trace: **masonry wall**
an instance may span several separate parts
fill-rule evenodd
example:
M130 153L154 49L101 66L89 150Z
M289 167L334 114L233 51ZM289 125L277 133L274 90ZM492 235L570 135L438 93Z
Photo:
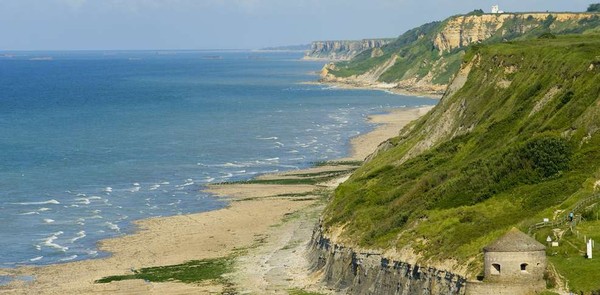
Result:
M485 282L536 282L542 280L546 266L546 255L545 251L536 251L532 252L488 252L484 253ZM494 269L493 264L499 264L501 268L498 275ZM526 271L521 271L521 264L527 263Z
M466 295L523 295L536 294L536 291L543 290L546 288L545 281L540 281L532 283L517 283L513 284L505 283L486 283L469 281L467 285L466 291Z

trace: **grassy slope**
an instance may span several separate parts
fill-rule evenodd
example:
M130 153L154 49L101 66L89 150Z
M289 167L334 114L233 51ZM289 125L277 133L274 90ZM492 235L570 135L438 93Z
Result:
M474 48L464 58L473 64L467 83L451 97L445 97L433 111L404 130L403 136L395 139L396 145L357 170L350 179L339 187L325 214L325 225L330 227L345 226L342 236L364 247L377 248L401 248L408 244L426 259L438 260L455 259L469 266L473 273L480 271L479 255L482 247L515 225L526 231L529 225L551 216L555 209L568 208L579 199L591 195L594 181L600 178L600 93L600 36L571 36L552 39L499 44ZM436 136L440 139L428 150L406 161L402 160L413 147ZM546 96L548 102L531 116L532 110ZM512 81L510 87L501 89L499 81ZM448 131L439 136L440 128ZM554 95L546 95L553 89Z
M371 58L371 50L364 52L350 61L336 64L336 69L329 72L338 77L346 77L362 74L384 63L394 55L399 55L399 60L378 79L383 82L393 82L415 77L421 79L431 71L433 84L447 85L458 70L466 48L459 48L441 55L434 46L433 39L454 16L442 22L436 22L427 24L409 31L400 36L397 40L383 47L384 55L376 58ZM539 21L532 18L516 18L506 21L496 34L483 43L487 44L496 43L506 40L522 40L534 38L542 34L549 32L556 34L569 34L589 32L597 32L600 27L600 17L596 16L588 20L580 21L573 20L560 22L552 18L543 21ZM520 30L525 27L532 27L532 29L523 34Z
M382 47L383 55L378 57L371 58L372 50L367 50L356 56L350 61L336 63L337 70L331 72L338 77L346 77L357 74L362 74L375 67L384 63L397 53L403 49L411 49L415 43L419 43L419 36L424 35L429 35L440 27L440 22L432 22L411 30L403 34L393 42Z

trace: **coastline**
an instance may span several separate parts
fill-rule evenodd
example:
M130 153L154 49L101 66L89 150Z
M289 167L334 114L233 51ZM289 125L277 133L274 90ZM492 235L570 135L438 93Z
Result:
M438 94L440 95L425 92L411 91L399 88L393 87L385 87L373 85L367 85L363 84L359 85L339 82L322 81L318 82L304 82L301 84L310 85L316 85L329 86L334 88L356 90L371 90L382 91L398 95L411 96L424 97L438 100L442 98L443 94Z
M228 257L237 253L235 270L227 276L227 281L241 291L259 293L286 293L291 288L308 288L326 292L307 271L303 253L312 230L325 203L326 194L347 178L356 166L350 162L361 161L377 148L380 143L398 134L402 127L428 112L433 106L419 108L395 109L385 114L369 116L369 121L378 125L374 130L351 139L351 155L337 161L349 162L344 164L319 166L306 169L262 176L257 179L266 183L241 183L213 185L208 188L210 192L231 202L225 209L186 215L145 219L134 222L138 229L133 234L101 241L98 245L100 249L112 253L110 257L45 266L26 266L13 269L0 269L0 275L19 276L32 276L36 279L31 282L16 280L5 286L0 286L0 294L79 294L83 293L122 294L140 293L149 294L182 294L197 293L220 294L229 287L222 282L209 282L198 285L173 282L155 283L137 279L100 284L93 282L106 276L129 274L139 268L180 264L192 260ZM267 182L271 180L301 180L307 175L328 175L327 181L311 183L277 184Z

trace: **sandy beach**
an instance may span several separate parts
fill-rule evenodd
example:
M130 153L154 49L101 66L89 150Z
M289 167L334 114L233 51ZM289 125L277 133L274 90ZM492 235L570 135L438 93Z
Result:
M414 96L425 97L435 99L441 99L443 95L439 94L435 94L424 92L419 92L411 91L396 87L390 87L389 85L381 84L374 84L370 85L366 84L355 84L339 82L304 82L301 84L312 85L322 85L329 86L334 88L356 90L372 90L383 91L395 94L409 96Z
M225 209L195 214L146 219L135 222L138 229L134 234L101 241L98 248L112 253L111 257L47 266L0 269L0 275L21 276L32 276L36 280L30 281L16 280L5 286L0 287L0 294L222 294L232 289L243 294L287 294L290 289L309 289L325 293L329 291L319 285L317 279L308 273L304 252L312 230L325 204L326 195L348 176L355 167L349 164L324 166L278 174L261 176L256 183L213 185L207 189L216 195L227 199L230 203ZM199 284L188 284L176 282L155 283L142 280L128 280L101 284L94 281L105 277L115 275L127 275L140 268L180 264L192 260L228 257L235 254L234 271L226 276L226 283L213 281ZM383 141L398 134L401 128L411 121L425 114L431 107L394 110L387 114L372 116L368 120L379 125L371 132L352 139L352 155L340 161L363 160ZM302 180L309 175L327 175L327 181L312 183L274 184L268 180Z

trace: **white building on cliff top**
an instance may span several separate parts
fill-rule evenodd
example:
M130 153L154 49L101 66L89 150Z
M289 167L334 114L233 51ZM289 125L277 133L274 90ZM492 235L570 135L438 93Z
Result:
M491 13L494 14L501 14L505 12L499 9L499 5L493 5L491 9Z

